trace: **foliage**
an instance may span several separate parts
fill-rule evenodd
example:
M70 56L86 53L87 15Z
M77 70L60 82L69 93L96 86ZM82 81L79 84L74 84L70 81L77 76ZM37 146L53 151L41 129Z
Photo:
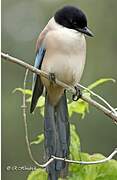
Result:
M30 145L34 144L38 144L42 142L44 139L44 134L41 134L37 136L36 140L33 140L30 144Z
M110 161L103 164L87 165L76 165L72 164L69 169L70 169L69 173L71 173L70 177L67 179L72 180L103 180L116 180L117 178L117 161L115 160L110 160ZM100 154L96 154L90 155L86 153L82 153L84 152L80 153L80 157L83 162L83 160L86 161L93 161L100 160L105 158L104 156ZM76 157L75 160L77 160Z
M110 161L103 164L89 165L69 164L69 173L67 177L68 180L116 180L117 178L117 161L115 160L110 160ZM74 124L70 125L71 135L70 155L70 158L74 160L90 161L94 161L99 160L106 158L104 156L100 154L96 154L90 155L87 153L80 152L80 142L78 134L76 133L76 129L74 125L72 125ZM30 173L27 179L28 180L47 180L47 173L43 169L39 168L38 169ZM40 142L38 140L36 144ZM58 179L61 180L61 178Z
M47 175L46 171L40 168L38 168L38 169L30 173L28 177L28 180L47 180Z
M69 164L69 173L67 179L70 180L116 180L117 178L117 161L113 160L111 160L108 162L103 164L89 165ZM80 140L78 134L77 134L75 125L71 124L70 125L71 138L70 151L70 159L75 160L90 161L94 161L99 160L105 158L103 155L99 154L95 154L91 155L87 153L80 152ZM83 119L88 111L89 113L89 104L81 99L80 99L76 102L69 102L69 99L68 102L68 106L69 114L70 118L74 113L80 114ZM40 168L38 168L38 169L30 173L27 179L28 180L47 180L47 175L46 171ZM114 79L108 78L104 78L98 80L92 84L88 86L88 89L92 90L94 88L104 83L109 81L113 81L114 83ZM26 102L30 102L31 100L32 91L28 89L24 90L20 88L15 88L14 92L18 91L29 96ZM39 108L42 115L43 117L44 111L44 97L41 97L38 102L37 104L37 108ZM44 139L44 134L39 134L36 139L31 142L31 145L38 144L40 144ZM88 96L91 96L91 94L85 90L82 91ZM60 177L59 180L61 179Z

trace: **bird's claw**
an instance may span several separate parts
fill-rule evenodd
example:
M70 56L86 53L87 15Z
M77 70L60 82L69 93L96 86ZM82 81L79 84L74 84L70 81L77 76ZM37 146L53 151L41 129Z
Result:
M56 82L56 78L54 73L49 73L49 80L51 84L55 83Z
M77 101L78 99L82 97L82 94L80 90L77 86L73 87L75 88L76 92L77 93L73 94L72 99L73 101Z

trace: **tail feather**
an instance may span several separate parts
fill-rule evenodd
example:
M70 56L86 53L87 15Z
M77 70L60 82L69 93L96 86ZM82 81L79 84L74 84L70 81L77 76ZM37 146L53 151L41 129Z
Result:
M59 102L56 106L52 106L49 101L48 95L46 93L45 110L45 119L44 123L45 133L45 146L46 154L48 159L53 155L60 157L65 157L67 158L69 154L69 150L70 138L69 140L70 134L68 118L68 111L67 106L66 95L64 94L61 98ZM48 175L48 180L58 180L58 178L63 170L66 166L66 163L62 161L56 161L56 160L50 164L47 169L49 176Z
M63 154L65 157L68 156L69 152L70 138L70 130L68 118L68 111L67 104L66 95L64 92L64 94L60 100L57 106L56 107L56 122L58 127L57 128L59 133L59 137L61 146L62 146Z
M53 152L55 155L56 149L56 130L55 123L54 112L54 108L49 102L48 97L46 94L45 103L45 118L44 125L45 141L45 147L48 158L50 158L50 157L52 154ZM54 143L54 147L53 145Z

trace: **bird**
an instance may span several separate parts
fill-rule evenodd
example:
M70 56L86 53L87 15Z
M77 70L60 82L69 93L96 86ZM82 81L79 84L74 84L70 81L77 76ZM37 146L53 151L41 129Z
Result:
M45 139L44 143L45 147L46 158L49 159L53 156L64 158L69 158L70 134L70 128L68 112L66 92L65 88L60 86L56 84L56 79L57 79L70 86L76 87L82 76L85 64L86 54L86 40L85 35L93 37L93 34L87 25L87 18L83 11L78 7L67 5L55 11L54 16L50 19L45 27L40 34L37 40L36 47L36 54L34 67L35 67L49 74L49 79L39 75L33 74L32 97L30 109L31 114L34 110L38 100L41 95L45 92L45 98L44 121L44 133ZM66 173L68 165L62 161L55 160L47 166L48 180L58 180L59 176L64 176Z

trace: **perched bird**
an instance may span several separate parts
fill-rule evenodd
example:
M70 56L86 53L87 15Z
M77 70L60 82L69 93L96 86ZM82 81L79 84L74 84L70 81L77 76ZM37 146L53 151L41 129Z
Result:
M48 160L52 155L59 157L67 158L69 155L70 135L70 131L68 117L68 113L66 96L66 92L64 88L60 86L53 82L56 78L61 81L69 85L75 86L80 81L83 71L85 63L86 51L86 46L85 35L93 36L92 32L88 29L87 24L87 19L84 13L78 8L71 6L66 6L57 11L54 16L50 19L48 23L40 34L37 41L36 48L36 52L35 67L49 73L51 79L49 80L43 77L35 74L33 80L33 92L30 111L32 113L34 110L38 100L42 94L45 86L45 108L44 123L45 145L45 151ZM65 162L59 161L54 161L47 167L48 175L48 180L57 180L60 175L64 172L67 166Z

